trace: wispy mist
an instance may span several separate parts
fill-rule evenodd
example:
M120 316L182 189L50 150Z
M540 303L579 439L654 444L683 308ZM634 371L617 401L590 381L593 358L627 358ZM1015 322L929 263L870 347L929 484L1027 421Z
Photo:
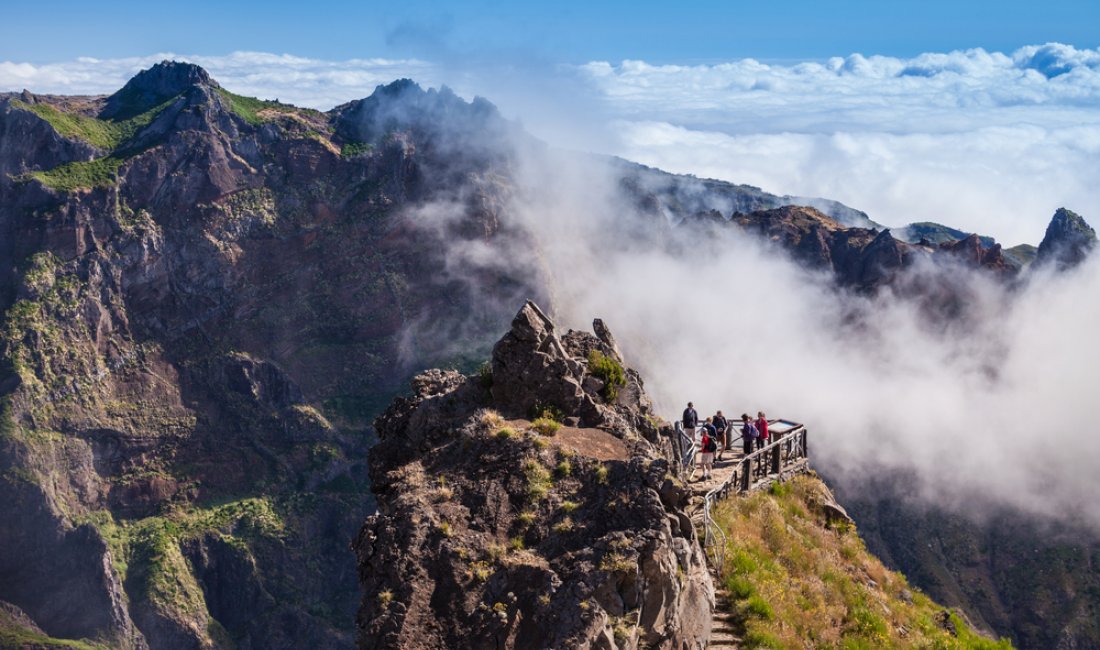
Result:
M587 327L593 315L604 319L618 338L631 364L640 369L663 414L672 419L689 399L704 413L764 412L805 422L813 433L815 463L843 481L894 473L916 474L920 493L933 503L966 511L996 503L1057 518L1084 519L1100 531L1100 505L1093 498L1100 486L1096 465L1100 447L1090 409L1100 378L1100 350L1094 338L1100 323L1100 259L1096 255L1076 270L1062 275L1037 274L1015 289L976 271L930 262L911 271L910 287L949 286L965 299L965 309L951 321L927 314L917 302L888 290L873 298L837 290L831 278L799 267L784 252L733 227L703 230L663 223L652 215L640 215L623 199L613 174L597 160L528 158L515 213L537 241L538 253L530 258L517 254L508 260L520 266L537 265L550 277L555 315L570 327Z

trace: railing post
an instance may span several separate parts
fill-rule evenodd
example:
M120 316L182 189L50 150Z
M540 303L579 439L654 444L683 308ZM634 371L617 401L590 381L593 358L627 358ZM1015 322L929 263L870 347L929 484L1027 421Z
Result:
M742 491L747 493L750 490L752 482L752 462L751 457L747 457L741 462L742 469L741 482Z
M781 444L775 444L771 452L771 472L775 474L779 474L781 470Z

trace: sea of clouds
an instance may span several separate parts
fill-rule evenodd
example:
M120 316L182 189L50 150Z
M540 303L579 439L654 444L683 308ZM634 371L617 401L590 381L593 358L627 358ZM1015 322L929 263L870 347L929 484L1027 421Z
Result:
M1038 242L1053 211L1062 205L1100 222L1100 93L1100 51L1049 42L1003 53L975 49L902 58L853 54L821 61L769 63L748 59L704 65L657 65L639 61L552 65L480 59L467 62L372 58L332 61L269 53L239 52L223 56L187 56L168 53L120 59L83 59L53 63L0 62L0 90L29 90L45 93L88 94L112 92L138 71L166 58L189 60L206 67L217 80L235 92L323 109L369 94L376 85L407 76L429 86L448 84L466 98L481 94L498 104L503 112L553 144L613 154L671 171L752 184L774 193L832 198L869 213L875 220L894 227L925 219L995 236L1006 245Z
M697 66L660 66L638 61L588 63L579 70L617 115L615 151L628 158L673 171L745 182L783 193L833 198L865 211L887 226L929 220L993 235L1007 245L1039 242L1051 213L1061 205L1100 220L1100 190L1095 182L1100 165L1100 52L1059 44L1024 47L1010 54L974 50L926 54L910 59L855 54L822 62L771 65L752 60Z

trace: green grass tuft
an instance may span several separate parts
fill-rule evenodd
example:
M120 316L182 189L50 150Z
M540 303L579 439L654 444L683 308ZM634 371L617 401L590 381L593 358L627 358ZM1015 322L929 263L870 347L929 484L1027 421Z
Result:
M516 438L519 434L513 427L507 426L503 426L495 431L494 435L497 439L508 440Z
M532 422L532 426L540 435L547 436L554 436L560 429L562 425L558 422L548 418L540 417Z
M353 141L344 143L341 148L341 156L345 158L351 158L372 152L374 148L374 144L363 142ZM491 387L491 369L487 362L479 371L479 377L482 381L484 386L485 379L489 380L486 388ZM488 367L488 373L484 372L486 367Z
M557 465L555 469L556 474L561 477L569 477L572 473L573 470L572 465L569 460L563 458Z
M531 500L536 501L544 497L549 491L553 485L551 473L537 461L532 459L524 462L524 472L527 484L527 495Z
M621 364L613 358L605 355L597 350L592 350L588 356L589 371L604 382L604 386L601 392L606 401L613 402L617 399L620 388L626 385L625 372Z

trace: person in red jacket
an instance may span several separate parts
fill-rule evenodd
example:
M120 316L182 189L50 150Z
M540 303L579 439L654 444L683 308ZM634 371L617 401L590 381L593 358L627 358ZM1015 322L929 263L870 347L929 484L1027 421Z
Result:
M769 440L768 421L763 411L759 411L755 424L756 428L759 433L758 443L757 441L758 448L762 448L768 444Z

